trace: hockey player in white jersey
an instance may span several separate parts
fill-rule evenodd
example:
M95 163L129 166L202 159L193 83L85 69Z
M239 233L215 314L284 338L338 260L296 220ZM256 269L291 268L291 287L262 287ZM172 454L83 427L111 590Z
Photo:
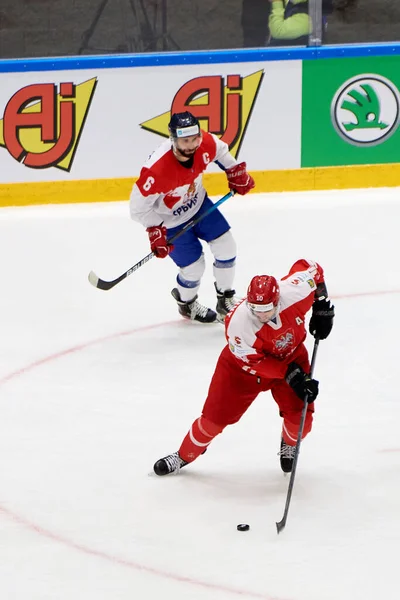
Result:
M151 250L160 258L171 257L179 269L176 286L171 293L177 303L181 316L205 323L223 320L236 303L235 292L233 288L236 256L236 244L227 221L218 209L214 210L170 245L167 241L182 229L188 221L208 211L212 205L203 186L202 175L211 162L215 162L226 172L229 188L239 194L244 195L254 188L254 179L246 172L246 162L238 163L230 153L227 144L214 135L200 129L198 120L189 112L173 114L169 123L170 139L162 144L149 158L143 167L138 180L133 187L130 199L130 215L144 226L149 236ZM217 299L216 312L198 302L198 292L205 267L205 261L201 240L208 243L214 258L213 268Z

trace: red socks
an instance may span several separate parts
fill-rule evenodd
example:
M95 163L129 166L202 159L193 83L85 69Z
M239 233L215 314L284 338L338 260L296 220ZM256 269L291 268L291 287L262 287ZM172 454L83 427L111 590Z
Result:
M223 427L215 424L202 416L195 420L183 441L179 449L179 454L182 459L188 462L194 461L197 457L203 453L214 438L217 435L222 432Z

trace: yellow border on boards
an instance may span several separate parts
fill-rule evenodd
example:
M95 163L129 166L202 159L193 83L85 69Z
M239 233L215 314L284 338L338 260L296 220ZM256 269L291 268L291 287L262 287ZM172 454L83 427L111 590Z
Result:
M400 163L393 164L306 168L291 170L267 171L252 172L256 182L256 193L297 191L341 189L380 187L393 187L400 186ZM119 201L128 200L132 186L136 178L79 180L0 184L0 207L37 205ZM226 178L223 173L205 173L204 178L204 183L209 195L213 196L226 193L227 189Z

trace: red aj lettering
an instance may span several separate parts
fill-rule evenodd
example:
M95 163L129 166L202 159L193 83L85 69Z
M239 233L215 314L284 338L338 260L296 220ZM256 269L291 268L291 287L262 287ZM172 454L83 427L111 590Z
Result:
M29 167L39 169L55 165L65 158L73 146L76 137L75 112L75 84L66 82L60 84L59 102L57 96L57 87L53 84L35 84L24 87L14 94L7 104L4 114L4 137L5 145L9 153L18 161ZM25 149L21 140L21 132L25 129L40 129L40 138L42 143L53 145L49 148L41 152L34 153ZM36 103L40 108L34 112L25 110Z
M224 87L224 77L216 75L198 77L187 82L177 92L172 103L171 113L183 112L188 110L200 120L208 120L208 131L217 135L232 148L241 135L242 129L242 76L231 73L226 79L226 87ZM194 99L204 96L204 102L200 104L195 103Z

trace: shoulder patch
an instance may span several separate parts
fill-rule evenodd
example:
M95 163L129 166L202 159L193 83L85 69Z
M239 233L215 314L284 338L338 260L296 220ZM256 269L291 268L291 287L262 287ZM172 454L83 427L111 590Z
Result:
M299 272L295 274L295 276L290 279L289 282L295 285L297 285L302 282L306 281L309 276L307 273L303 272Z

